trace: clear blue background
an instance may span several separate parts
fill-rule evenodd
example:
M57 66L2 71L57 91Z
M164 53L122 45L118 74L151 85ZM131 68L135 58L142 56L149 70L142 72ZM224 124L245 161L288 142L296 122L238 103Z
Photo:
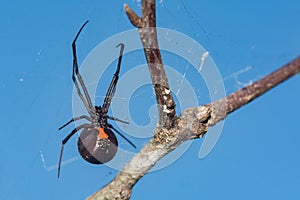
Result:
M123 4L127 3L140 14L140 4L137 0L119 1L59 1L3 1L0 8L1 18L0 45L1 67L0 79L1 105L1 124L0 199L83 199L105 185L116 175L117 171L104 166L93 166L82 160L78 155L75 136L68 144L63 158L76 158L72 163L64 165L61 178L57 180L55 167L57 163L61 141L74 126L67 128L59 133L57 128L72 116L72 91L71 72L72 64L71 43L77 31L84 21L90 19L89 23L78 41L79 63L100 42L117 33L133 28L123 11ZM209 156L202 160L198 160L198 152L203 139L195 141L186 153L173 164L161 170L148 174L140 180L133 190L132 199L291 199L300 199L300 145L299 126L300 78L298 74L248 105L233 113L227 118L220 140ZM163 1L157 3L158 26L177 30L193 38L207 49L218 66L223 78L228 94L251 82L257 80L300 55L300 4L298 0L258 0L230 1L202 0L197 1L187 0ZM139 111L147 99L152 104L155 99L150 89L135 100L131 113L142 124L148 124L148 113ZM200 96L209 96L200 88L195 88L199 93L199 101L204 103L210 101ZM168 65L180 68L181 63L169 60L164 60ZM141 51L136 60L137 64L146 63ZM132 139L139 148L146 142L138 139ZM124 58L123 73L130 69ZM100 96L108 88L99 86ZM192 78L191 82L199 81Z

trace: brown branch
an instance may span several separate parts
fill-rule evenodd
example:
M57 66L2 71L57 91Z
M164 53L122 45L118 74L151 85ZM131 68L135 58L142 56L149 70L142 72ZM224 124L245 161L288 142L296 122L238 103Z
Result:
M141 150L110 183L89 198L90 200L111 199L129 199L131 194L132 189L139 179L143 177L160 159L178 147L184 141L201 137L206 133L209 127L224 119L227 115L245 105L287 79L300 72L300 57L297 58L281 68L258 81L235 92L224 98L206 105L188 109L182 112L181 116L175 121L175 127L169 130L163 129L156 133L154 138L149 141Z
M142 18L140 19L135 12L126 5L124 5L125 11L131 23L135 26L139 28L139 32L141 41L143 45L146 58L154 89L158 106L159 119L159 123L158 128L163 127L169 129L173 127L173 123L176 116L175 109L175 105L164 68L159 47L157 39L156 23L155 0L142 0Z
M126 13L128 18L132 24L133 25L138 28L142 28L143 27L142 20L127 4L124 5L125 13Z
M165 113L160 113L160 120L165 121L162 123L160 122L160 127L156 129L154 136L111 182L87 199L93 200L108 199L129 199L134 185L162 158L167 154L176 149L179 145L185 141L201 137L207 132L209 127L224 119L227 115L253 100L290 77L296 74L300 71L300 56L286 65L260 80L235 92L224 98L206 105L188 109L182 112L178 118L175 118L175 111L170 115L165 115ZM166 92L169 88L163 67L156 37L156 32L155 28L147 29L143 29L146 27L155 27L155 13L153 14L155 7L154 0L143 0L143 27L139 29L153 83L157 97L157 101L162 105L171 105L175 107L175 104L167 104L168 102L162 101L161 97L166 97L172 103L173 99L170 92ZM133 15L133 10L125 8L128 17L137 18ZM139 27L139 20L130 20L135 26ZM165 78L162 84L156 77ZM148 21L144 19L154 19ZM159 108L160 111L165 108Z
M300 71L300 56L289 63L277 70L263 78L231 94L225 98L217 101L211 104L211 107L214 108L214 113L215 117L210 120L210 125L214 125L219 121L223 119L230 113L234 111L248 103L263 94L269 90L287 79L296 74Z

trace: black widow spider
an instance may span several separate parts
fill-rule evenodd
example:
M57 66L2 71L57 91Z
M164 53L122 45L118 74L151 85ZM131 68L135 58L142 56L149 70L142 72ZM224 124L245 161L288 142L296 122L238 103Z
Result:
M120 119L107 115L111 102L115 92L119 76L120 69L123 51L124 51L124 45L125 44L121 43L116 47L120 47L120 52L118 61L117 68L111 82L109 87L105 96L104 102L102 106L93 106L89 95L85 85L81 76L79 72L77 60L76 49L76 41L80 33L84 27L88 22L87 20L82 26L78 32L72 44L73 58L73 66L72 79L77 90L79 96L90 116L84 115L77 117L75 117L59 128L60 130L68 125L73 122L82 119L86 119L91 123L86 123L78 126L71 131L71 132L62 142L58 166L58 178L59 178L63 152L64 146L73 135L79 130L83 129L79 136L77 144L79 152L83 159L90 163L95 164L102 164L107 162L111 160L115 155L117 151L118 147L118 143L117 139L115 135L112 131L113 130L117 133L130 144L135 148L137 147L122 134L110 124L107 121L108 119L117 121L128 124L128 122L120 120ZM77 81L76 75L78 79L81 87L83 91L84 95L82 94Z

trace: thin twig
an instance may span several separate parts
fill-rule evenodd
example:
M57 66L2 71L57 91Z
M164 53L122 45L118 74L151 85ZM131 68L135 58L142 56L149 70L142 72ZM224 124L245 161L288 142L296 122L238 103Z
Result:
M143 27L142 20L126 3L124 6L125 13L126 13L128 18L132 24L133 25L138 28L142 28Z
M279 69L259 80L235 92L231 94L225 98L212 103L212 108L214 108L214 113L216 116L210 121L210 125L214 125L219 121L223 119L230 113L234 111L260 96L272 88L294 75L300 72L300 56L295 59L289 63Z

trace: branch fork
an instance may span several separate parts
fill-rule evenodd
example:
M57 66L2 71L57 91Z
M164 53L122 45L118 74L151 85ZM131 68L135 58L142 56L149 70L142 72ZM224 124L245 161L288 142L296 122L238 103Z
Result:
M141 18L131 9L126 5L123 6L130 22L139 29L140 38L142 42L158 105L159 117L159 123L154 133L154 137L141 149L115 178L108 184L90 197L88 199L92 200L109 199L129 199L134 185L163 157L178 147L183 142L189 140L203 137L210 127L222 120L226 118L227 115L250 102L272 88L300 71L300 56L281 68L274 72L248 86L241 89L220 100L205 105L187 109L182 112L180 116L176 116L175 105L165 72L157 40L156 31L155 0L143 0L142 5L142 16Z

